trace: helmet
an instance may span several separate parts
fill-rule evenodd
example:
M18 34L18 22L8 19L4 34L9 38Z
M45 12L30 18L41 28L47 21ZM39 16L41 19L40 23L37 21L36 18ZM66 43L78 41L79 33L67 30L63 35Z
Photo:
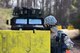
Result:
M44 20L44 25L47 25L45 24L50 25L54 25L58 22L57 21L54 16L50 15L51 16L47 16Z

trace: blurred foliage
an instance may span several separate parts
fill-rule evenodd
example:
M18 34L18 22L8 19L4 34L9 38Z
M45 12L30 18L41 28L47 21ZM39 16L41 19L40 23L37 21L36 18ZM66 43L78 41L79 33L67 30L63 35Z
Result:
M12 14L12 10L8 8L0 8L0 18L5 19L10 19L12 15L10 14Z
M53 0L55 1L49 0L42 0L41 2L41 6L43 13L43 17L46 17L48 13L50 13L55 16L58 21L58 23L59 25L68 26L70 23L74 25L76 29L77 27L80 28L79 24L80 20L80 18L77 18L79 17L80 17L80 16L76 17L78 16L76 15L80 14L80 0ZM0 24L0 29L2 29L6 28L7 25L5 24L7 19L10 19L12 15L12 10L7 7L9 7L9 4L7 3L11 0L0 0L0 20L1 26ZM27 5L25 6L32 7L31 3L35 3L34 4L33 6L37 6L37 4L35 2L35 0L28 0L28 2L25 1L27 0L21 0L24 2L20 4L23 6ZM16 7L13 5L15 3L13 2L10 6L12 7ZM16 1L18 1L19 4L19 0ZM13 0L15 1L17 0L15 0ZM25 5L23 5L24 3ZM65 26L64 28L66 28ZM2 8L1 9L1 7L2 7ZM44 9L44 10L43 11L43 9Z
M78 19L73 20L69 21L71 22L71 25L72 23L74 27L80 29L80 16L79 14L76 18Z
M6 29L7 29L7 27L6 20L10 19L12 17L11 13L12 15L12 10L10 9L4 8L0 8L0 29L3 29L1 30Z

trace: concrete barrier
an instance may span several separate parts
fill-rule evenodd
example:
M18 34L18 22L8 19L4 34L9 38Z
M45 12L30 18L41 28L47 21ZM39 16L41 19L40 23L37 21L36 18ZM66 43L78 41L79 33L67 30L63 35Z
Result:
M29 30L25 31L13 31L7 30L9 31L6 30L4 31L0 31L0 53L50 53L50 32L48 31L44 31L36 30L34 34L33 31L27 31Z

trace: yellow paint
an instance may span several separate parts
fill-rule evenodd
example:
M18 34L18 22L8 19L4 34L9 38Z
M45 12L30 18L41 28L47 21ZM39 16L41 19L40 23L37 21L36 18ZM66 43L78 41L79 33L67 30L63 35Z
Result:
M4 30L6 31L3 30L1 31L0 32L0 53L50 53L50 32L48 31L44 31L36 30L34 34L32 30L30 31L31 30L21 31L16 31Z
M59 25L57 26L58 30L61 30L63 28L61 27L63 26Z
M73 30L74 28L74 26L73 25L69 25L67 29L69 30Z

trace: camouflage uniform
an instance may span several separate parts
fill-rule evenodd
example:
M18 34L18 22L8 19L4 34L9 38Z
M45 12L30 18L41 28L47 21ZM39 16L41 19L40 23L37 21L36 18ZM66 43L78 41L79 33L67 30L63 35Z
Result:
M57 44L56 41L57 32L58 30L56 26L54 27L52 27L51 30L51 53L56 53L56 48L57 50L56 45Z
M56 47L55 49L56 42L55 37L56 39L57 32L58 30L56 26L57 21L54 16L50 15L51 16L47 16L44 20L44 24L46 27L52 25L51 29L50 27L51 35L51 53L56 53Z

